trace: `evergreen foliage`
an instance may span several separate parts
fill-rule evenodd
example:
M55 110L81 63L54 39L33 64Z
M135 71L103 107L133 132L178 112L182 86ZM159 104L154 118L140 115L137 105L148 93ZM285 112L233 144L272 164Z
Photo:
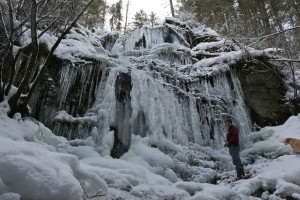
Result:
M117 31L121 31L122 27L123 16L122 15L122 0L120 0L116 3L111 5L110 10L111 17L109 21L110 27L112 31L116 30Z
M93 3L82 18L83 18L82 21L85 26L89 28L98 27L103 27L104 25L105 20L106 10L107 5L105 1L101 0L95 0Z
M153 27L159 24L158 21L159 19L157 15L152 11L149 15L149 24L152 28Z
M133 21L134 19L133 24L135 28L139 28L148 23L149 20L147 15L145 11L143 10L141 10L135 14L133 19Z

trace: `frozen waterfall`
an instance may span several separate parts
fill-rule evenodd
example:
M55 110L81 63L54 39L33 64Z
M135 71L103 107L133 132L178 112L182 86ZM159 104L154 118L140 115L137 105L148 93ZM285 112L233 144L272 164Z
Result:
M162 148L169 142L188 146L190 142L213 147L218 149L223 145L226 132L224 121L229 116L240 129L241 138L246 138L251 128L251 122L247 108L244 102L243 94L238 76L234 66L235 60L239 59L240 53L228 54L230 61L226 63L215 62L209 55L211 66L201 64L205 62L205 58L199 63L198 59L200 54L206 55L201 46L193 50L194 44L200 38L213 38L214 43L219 47L222 40L215 32L195 30L172 20L165 24L154 28L144 27L116 40L113 46L109 43L108 54L91 56L88 62L79 63L63 62L58 71L49 73L51 77L48 82L54 89L45 93L41 88L31 103L33 112L37 118L53 129L56 134L64 136L70 139L92 136L98 146L106 146L107 138L111 137L115 142L104 150L109 153L115 157L119 157L130 148L132 135L139 135L143 137L149 137L151 146ZM227 52L223 52L224 47L220 47L219 54L225 57ZM233 45L229 41L223 45ZM42 109L46 112L38 113ZM99 151L104 151L101 147Z

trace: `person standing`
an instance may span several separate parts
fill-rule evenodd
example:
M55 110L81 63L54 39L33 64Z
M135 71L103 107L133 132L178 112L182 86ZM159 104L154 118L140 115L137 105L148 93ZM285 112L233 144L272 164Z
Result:
M237 127L232 124L232 120L231 119L227 119L225 122L226 125L228 129L227 136L227 140L224 146L229 148L229 152L232 158L232 161L235 166L236 171L237 175L237 179L241 179L241 178L245 177L245 175L243 165L240 158L240 154L239 137L239 131Z

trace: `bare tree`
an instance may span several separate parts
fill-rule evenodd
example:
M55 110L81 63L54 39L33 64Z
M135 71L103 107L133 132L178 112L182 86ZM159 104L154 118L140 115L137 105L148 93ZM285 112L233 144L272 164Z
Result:
M173 1L172 0L168 0L170 1L170 5L172 17L175 17L174 6L173 5Z
M4 37L1 39L0 54L1 59L0 64L0 102L6 99L10 106L10 113L11 117L15 112L29 113L28 108L29 101L44 71L50 64L54 52L62 40L75 25L94 0L90 0L78 11L76 16L68 16L66 13L68 6L65 0L53 3L43 0L32 0L28 1L20 0L8 0L0 3L1 19L0 31L4 31ZM44 45L40 43L40 37L51 29L58 30L58 37L53 46L48 50ZM20 38L25 37L29 32L31 41L27 45L19 46ZM16 88L14 92L11 90L14 86Z
M124 33L125 34L127 30L128 18L128 14L129 10L130 0L127 0L126 7L125 18Z

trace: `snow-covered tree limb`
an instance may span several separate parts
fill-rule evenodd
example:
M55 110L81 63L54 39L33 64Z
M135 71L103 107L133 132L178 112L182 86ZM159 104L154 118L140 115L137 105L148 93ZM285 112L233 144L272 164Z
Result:
M89 7L93 2L95 0L90 0L80 12L71 23L64 31L57 40L50 50L46 59L45 63L41 66L39 71L36 77L32 83L30 84L31 86L29 89L28 95L27 96L23 104L26 105L28 104L30 99L37 84L41 76L41 75L45 69L50 63L54 52L62 40L69 32L75 25L79 19Z
M299 29L300 27L300 26L297 26L287 29L281 31L266 35L257 39L257 40L247 46L249 47L253 46L253 45L266 39L273 36L284 33L285 32L291 31L292 30Z
M49 30L55 23L58 19L60 17L55 18L42 32L38 35L38 39L39 38Z
M292 59L281 59L277 58L279 59L269 59L275 61L289 62L295 62L298 63L296 62L300 63L300 60Z
M90 0L70 22L68 17L64 21L65 27L47 54L44 62L42 63L38 60L40 55L39 38L54 25L63 16L59 14L52 17L56 12L62 13L60 12L61 6L66 6L64 1L59 1L58 4L52 5L53 9L49 8L48 1L44 0L38 1L34 0L28 1L22 1L17 4L12 4L11 0L7 0L6 11L1 10L1 22L6 31L6 36L1 45L1 59L0 78L1 82L0 97L0 101L4 101L4 96L7 95L15 81L17 74L16 70L18 67L16 61L18 65L22 62L24 73L24 75L19 84L16 91L8 100L11 110L11 116L16 112L27 113L27 105L34 90L45 68L49 65L55 51L64 37L68 34L83 14L93 2L95 0ZM15 48L14 45L24 34L30 28L30 42L22 46ZM49 19L46 24L49 25L38 34L38 27L40 22ZM22 8L28 8L29 15L24 14L22 13L24 9L19 9ZM15 21L18 14L20 14L18 21ZM29 21L28 26L24 27L24 26ZM22 31L18 30L23 27Z

